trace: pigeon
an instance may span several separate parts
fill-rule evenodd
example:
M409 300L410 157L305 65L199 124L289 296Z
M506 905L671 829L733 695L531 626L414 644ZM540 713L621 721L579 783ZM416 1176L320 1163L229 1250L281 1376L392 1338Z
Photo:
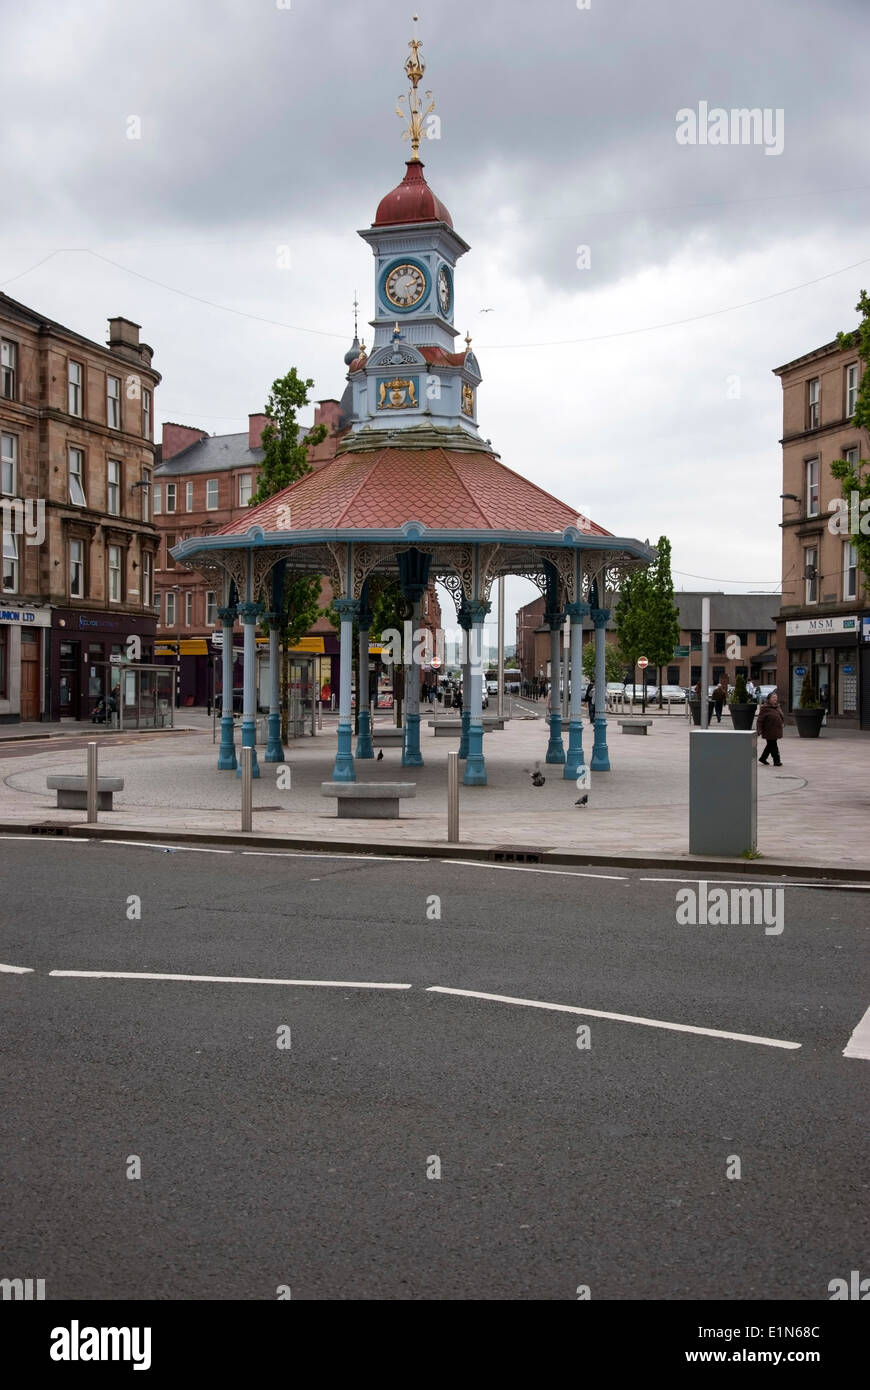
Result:
M383 753L383 749L380 749L377 755L377 759L375 760L379 761L383 760L384 755Z
M574 804L577 806L583 806L587 805L588 801L588 794L584 794L582 797L577 800Z
M546 780L540 771L540 765L537 761L532 772L527 768L522 769L527 775L531 775L532 784L537 787L543 786Z

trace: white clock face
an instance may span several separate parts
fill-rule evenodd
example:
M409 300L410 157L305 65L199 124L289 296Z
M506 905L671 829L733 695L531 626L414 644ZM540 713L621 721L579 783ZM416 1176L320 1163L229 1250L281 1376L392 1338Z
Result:
M438 296L440 305L442 312L445 316L449 313L451 300L451 291L449 275L445 267L442 266L439 272L438 281Z
M387 296L391 303L400 308L408 308L419 302L425 291L426 285L424 276L418 267L410 264L403 264L394 268L387 277L385 287Z

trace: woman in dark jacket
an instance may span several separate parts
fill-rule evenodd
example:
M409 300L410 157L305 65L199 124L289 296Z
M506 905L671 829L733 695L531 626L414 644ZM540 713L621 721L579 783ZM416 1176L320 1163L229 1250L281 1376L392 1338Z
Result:
M777 741L784 735L784 718L778 703L778 695L774 690L759 708L756 724L757 734L766 741L759 762L768 766L768 756L772 755L774 767L782 766Z

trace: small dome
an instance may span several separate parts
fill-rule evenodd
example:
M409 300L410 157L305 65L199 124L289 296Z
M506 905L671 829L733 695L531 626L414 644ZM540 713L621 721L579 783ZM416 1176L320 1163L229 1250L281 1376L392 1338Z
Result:
M452 219L448 210L432 191L425 180L422 161L411 160L406 163L407 172L401 183L381 200L373 226L384 226L425 222L444 222L453 227Z
M349 367L357 360L360 355L360 343L357 335L355 335L353 343L348 351L344 355L344 362Z

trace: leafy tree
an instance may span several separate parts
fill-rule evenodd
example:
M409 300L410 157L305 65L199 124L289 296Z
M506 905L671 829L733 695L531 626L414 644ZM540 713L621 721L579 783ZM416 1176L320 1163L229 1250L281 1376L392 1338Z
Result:
M628 665L634 668L639 657L645 654L651 619L652 589L649 572L645 567L630 570L621 589L619 601L614 615L619 645Z
M667 536L661 536L657 544L657 560L650 569L649 626L646 635L646 654L652 665L656 667L659 691L659 707L663 705L662 686L662 667L672 661L675 648L679 641L680 631L679 613L674 600L674 589L671 571L671 546Z
M605 642L605 680L609 683L622 682L627 664L618 643ZM593 680L595 676L595 649L594 642L590 640L583 645L582 668L587 680Z
M307 460L308 450L323 440L329 431L322 424L301 437L297 411L309 404L308 392L314 385L313 379L301 380L294 366L285 376L274 380L265 410L268 422L262 432L263 455L257 488L248 505L254 506L282 491L312 470ZM321 578L291 573L286 576L278 626L284 655L282 678L282 733L287 738L287 703L289 650L310 628L318 616Z
M870 530L865 531L861 524L863 518L865 527L870 516L870 507L861 512L861 504L870 501L870 472L864 472L869 461L861 458L856 464L840 459L831 464L831 474L841 482L842 497L847 505L845 514L851 518L849 507L853 493L857 494L859 523L857 533L849 527L844 528L856 549L857 561L865 586L870 586ZM855 428L870 431L870 297L866 291L862 291L855 309L864 316L856 332L838 333L837 344L843 349L856 348L859 359L864 363L864 371L859 387L856 407L853 418Z

